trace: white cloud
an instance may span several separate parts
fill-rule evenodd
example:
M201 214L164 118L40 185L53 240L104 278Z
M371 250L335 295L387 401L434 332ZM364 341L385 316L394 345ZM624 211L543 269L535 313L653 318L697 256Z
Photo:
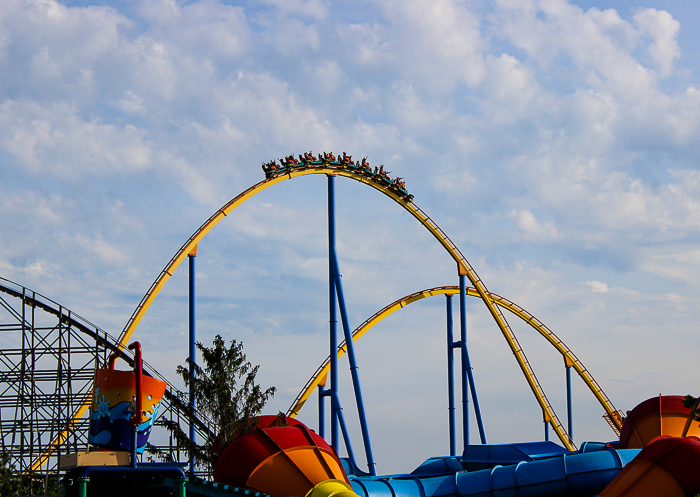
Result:
M411 80L424 82L428 90L436 92L450 91L457 85L465 84L471 86L477 85L483 77L484 67L482 51L485 46L481 32L479 18L464 5L450 0L429 1L421 0L380 2L392 31L385 32L393 54L394 66Z
M26 191L22 192L15 192L0 197L0 206L5 214L5 220L20 220L24 223L33 225L54 226L65 226L71 213L75 208L75 202L64 198L60 195L54 194L47 197L34 191Z
M36 173L64 179L75 179L86 173L101 175L111 175L142 170L151 166L151 150L145 142L145 132L131 125L121 126L103 123L96 119L89 121L84 120L75 108L64 103L46 108L33 103L17 102L7 100L0 107L0 120L4 131L0 137L3 150L12 155L20 165Z
M531 211L527 210L523 210L519 211L512 211L511 216L516 220L518 228L523 232L523 235L526 240L535 241L548 241L557 239L559 235L555 225L550 222L543 223L539 222Z
M348 78L343 72L336 60L325 60L323 61L315 61L307 63L304 68L305 76L311 80L315 80L325 96L329 96L335 94L341 90L347 82Z
M603 282L597 281L587 281L584 283L590 287L592 292L597 293L608 293L610 290L607 284Z
M24 271L33 277L41 276L45 276L47 273L46 267L45 269L40 262L34 262L24 269Z
M290 14L298 16L310 17L320 21L325 20L329 14L329 8L330 2L327 0L263 0L262 3L273 5L283 14Z
M648 45L647 50L652 59L659 67L662 76L668 76L671 72L675 59L680 58L680 49L676 39L681 25L679 21L674 19L667 11L662 11L652 8L640 9L634 15L634 22L647 34L652 38L652 42Z
M237 59L249 50L249 25L243 8L210 1L189 3L181 6L177 2L164 0L150 0L138 3L139 13L149 24L149 32L151 37L162 41L164 47L175 56L172 62L178 65L198 65L203 59L220 63ZM191 59L196 56L201 57L199 62Z
M467 170L457 172L448 174L442 173L438 173L433 177L432 181L434 188L438 191L455 194L467 194L472 191L478 186L475 177Z
M110 244L104 240L98 237L94 238L87 238L81 235L78 235L75 240L76 245L87 251L94 253L99 259L101 261L108 264L119 264L125 262L127 258L126 254L122 253L118 248Z
M381 70L386 69L388 63L393 67L396 62L390 37L389 27L379 23L369 24L359 24L355 23L339 27L337 31L338 36L344 45L352 48L348 54L354 62L364 68L372 70Z
M124 97L118 100L116 106L120 109L127 114L143 114L146 112L146 108L144 104L143 99L136 94L132 90L127 90L124 95Z
M700 275L700 251L693 248L685 248L685 250L681 250L670 248L665 250L651 250L647 257L640 264L640 269L661 278L677 282L684 282L692 285Z
M487 73L482 82L486 96L483 100L484 112L495 124L506 125L532 117L544 108L543 102L538 102L539 86L529 69L514 57L507 54L503 54L499 57L488 56L486 60Z
M548 2L500 2L504 8L501 14L501 29L517 47L526 51L529 57L539 61L546 70L564 70L553 66L559 56L569 60L573 65L570 72L564 72L564 76L579 78L591 89L612 91L623 99L642 96L655 86L656 79L653 73L636 59L633 53L642 35L653 31L650 51L654 53L655 63L659 63L662 56L667 61L676 34L673 20L655 12L640 12L634 21L644 30L640 31L631 23L621 18L617 10L609 9L602 11L595 8L585 11L562 0ZM664 62L664 75L668 75L668 62Z
M404 81L396 81L393 85L394 98L391 106L395 117L401 126L409 128L429 128L438 125L451 117L450 110L441 108L439 104L423 101L414 86Z

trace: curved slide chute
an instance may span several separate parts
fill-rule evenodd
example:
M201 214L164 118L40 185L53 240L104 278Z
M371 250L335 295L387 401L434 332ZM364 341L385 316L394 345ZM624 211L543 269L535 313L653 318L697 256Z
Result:
M587 497L598 494L607 486L638 453L638 449L615 450L607 449L602 451L573 453L502 466L498 465L490 469L474 471L461 471L443 476L424 477L409 475L402 475L395 477L357 477L350 480L353 490L361 497L385 497L408 496L441 497L494 497L498 496L521 497L559 497L564 495L572 497Z
M504 308L524 321L532 327L552 344L574 368L599 402L605 411L608 419L621 415L588 370L563 341L556 336L550 329L525 309L509 300L494 293L488 294L498 306ZM378 311L359 326L352 333L353 341L356 341L378 323L396 311L425 298L440 295L459 295L459 286L440 286L413 293L397 300ZM329 372L330 366L330 356L317 369L287 411L288 417L296 417L307 400ZM338 347L338 359L348 351L344 340ZM466 288L467 296L478 297L478 292L473 288Z

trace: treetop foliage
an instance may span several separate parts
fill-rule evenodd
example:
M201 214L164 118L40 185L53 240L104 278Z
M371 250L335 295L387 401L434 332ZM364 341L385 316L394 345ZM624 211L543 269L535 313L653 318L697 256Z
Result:
M255 381L260 366L254 366L248 361L244 352L242 343L232 339L228 347L221 335L216 335L210 348L197 341L196 346L202 357L201 363L193 364L188 357L185 365L178 365L176 371L187 387L193 386L196 410L212 420L216 427L216 433L201 444L192 443L177 423L165 420L159 423L171 431L178 443L198 463L206 463L210 464L218 458L218 453L235 438L254 429L257 425L257 418L262 412L267 401L276 391L275 387L270 387L264 390ZM194 371L190 375L190 366Z
M690 409L690 413L695 421L700 421L700 399L689 394L684 397L682 402L685 407Z

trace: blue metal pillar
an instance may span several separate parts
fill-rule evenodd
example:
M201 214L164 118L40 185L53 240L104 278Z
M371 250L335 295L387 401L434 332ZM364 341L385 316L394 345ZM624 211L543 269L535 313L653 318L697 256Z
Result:
M337 414L338 419L343 438L348 456L350 460L355 467L358 467L357 463L352 446L351 441L347 427L345 421L342 407L337 393L331 392L333 398L334 397L335 402L338 407Z
M467 373L468 369L466 349L466 301L465 275L459 274L460 290L460 326L461 336L460 340L461 360L461 372L462 408L463 438L463 444L465 449L469 444L469 398L468 387L469 381Z
M543 412L544 432L544 439L545 441L549 441L549 419L546 413L544 412Z
M332 256L335 252L335 200L334 175L328 175L328 225L329 247L329 313L330 335L330 376L331 384L330 388L331 406L331 446L339 451L339 439L338 411L339 407L337 403L338 395L338 367L337 344L337 310L334 266L332 260Z
M363 399L359 374L359 370L354 349L354 342L352 338L352 331L349 325L343 290L342 281L337 259L337 255L334 251L332 258L335 271L335 283L346 345L353 385L364 444L365 451L369 472L372 476L376 476L376 464L374 459L371 441Z
M457 346L461 345L455 344L453 336L453 326L452 295L446 295L447 329L447 355L448 377L448 414L449 430L450 456L456 456L456 440L455 417L455 403L454 380L454 356L453 349Z
M466 356L468 378L476 416L477 426L479 430L480 440L482 444L487 444L487 441L484 427L474 379L473 376L473 369L471 366L468 350L465 346Z
M325 382L318 385L318 407L319 421L318 434L320 437L325 439L325 398L329 393L330 391L325 389Z
M466 298L465 275L460 273L460 308L461 330L461 343L462 361L463 373L466 369L467 382L463 381L462 390L464 395L466 388L465 383L468 383L474 404L475 413L480 436L480 440L483 445L487 443L477 392L473 375L473 370L470 361L467 344L466 319ZM468 445L468 422L467 420L466 429L465 446ZM468 398L467 396L466 411L468 418Z
M195 315L195 259L197 252L197 246L188 254L189 264L189 358L190 362L189 367L189 372L190 378L194 379L194 366L196 363L196 338ZM193 414L196 406L194 395L194 384L190 381L189 390L189 408ZM189 425L189 437L192 442L196 442L195 425L191 417ZM190 471L193 472L195 468L195 464L194 460L191 456L189 462Z
M567 403L568 425L568 431L569 439L573 444L573 416L571 378L571 368L574 364L565 356L566 381L567 387Z
M352 337L352 331L349 326L342 284L342 279L337 258L335 239L335 199L334 176L328 175L329 258L331 282L329 302L330 306L331 348L330 353L332 392L331 397L333 406L333 413L337 413L332 420L332 445L337 449L337 428L334 435L334 429L338 422L338 416L341 416L341 429L346 430L343 426L342 415L337 388L337 328L336 297L340 310L355 395L369 472L372 476L376 476L376 464L374 459L359 377L359 369L357 365ZM346 448L349 443L349 438L346 442Z

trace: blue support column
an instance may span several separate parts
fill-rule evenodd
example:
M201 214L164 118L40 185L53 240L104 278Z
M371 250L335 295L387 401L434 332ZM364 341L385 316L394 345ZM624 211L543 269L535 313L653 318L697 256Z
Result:
M464 449L469 445L469 397L468 386L469 386L467 357L466 350L466 301L465 275L459 274L460 290L460 327L461 335L460 339L461 361L461 380L462 402L463 443Z
M471 365L467 346L466 319L466 298L465 275L460 274L460 308L461 328L461 341L462 363L463 369L466 369L467 382L473 399L477 425L479 430L480 440L483 445L487 443L486 436L473 374L473 369ZM463 380L463 396L466 387ZM468 398L467 400L467 417L468 415ZM468 432L467 437L464 441L468 441ZM465 446L469 444L465 442Z
M196 245L192 252L188 254L189 264L189 361L190 359L189 372L190 378L194 378L194 366L196 363L196 338L195 315L195 260L197 252ZM189 392L189 407L191 412L194 412L196 405L194 395L194 384L190 381ZM196 442L195 425L193 419L190 419L189 428L189 437L192 442ZM193 472L195 468L194 458L190 457L189 463L190 471Z
M348 456L350 460L355 467L358 467L357 462L355 457L346 423L345 422L343 411L340 400L336 393L331 391L332 397L335 397L335 402L338 407L337 414L340 428L342 432L343 438Z
M482 444L487 444L487 441L484 427L474 379L473 376L473 369L471 366L468 350L465 346L466 356L468 378L476 416L477 426L479 430L480 440Z
M329 391L325 389L325 383L321 384L321 382L318 386L318 405L319 423L318 434L320 437L325 439L325 396L328 396Z
M571 368L574 364L569 361L569 359L565 357L566 380L567 388L567 403L568 425L568 431L569 439L573 444L573 417L571 378Z
M339 406L337 405L338 393L338 368L337 345L337 310L334 266L332 260L332 256L335 252L335 200L334 175L328 175L328 225L329 247L329 322L330 328L329 332L330 338L330 367L331 415L331 446L339 451L339 437L338 412Z
M349 325L342 284L342 279L338 265L337 255L334 251L332 257L335 273L335 280L342 325L346 344L351 374L358 412L361 429L369 472L372 476L376 476L376 464L374 459L371 441L363 399L359 374L359 370L354 349L354 342L352 338L352 331Z
M331 398L333 407L332 426L332 445L337 449L337 431L336 427L340 416L341 426L346 437L337 388L338 383L337 350L337 328L336 297L340 310L353 384L367 460L368 468L371 475L376 475L376 464L374 459L359 377L359 369L357 365L352 337L352 331L349 326L339 266L337 258L335 239L336 232L335 225L335 199L334 176L328 174L328 211L329 233L329 270L331 281L329 297L330 311L330 324L331 346L330 354L331 376ZM346 439L346 447L349 447L349 439Z
M543 413L544 433L544 439L545 441L549 441L549 419L546 413L544 411Z
M448 422L449 432L450 456L456 456L456 439L455 416L455 403L454 380L454 356L453 349L455 346L453 335L453 326L452 295L446 295L447 331L447 355L448 377Z

